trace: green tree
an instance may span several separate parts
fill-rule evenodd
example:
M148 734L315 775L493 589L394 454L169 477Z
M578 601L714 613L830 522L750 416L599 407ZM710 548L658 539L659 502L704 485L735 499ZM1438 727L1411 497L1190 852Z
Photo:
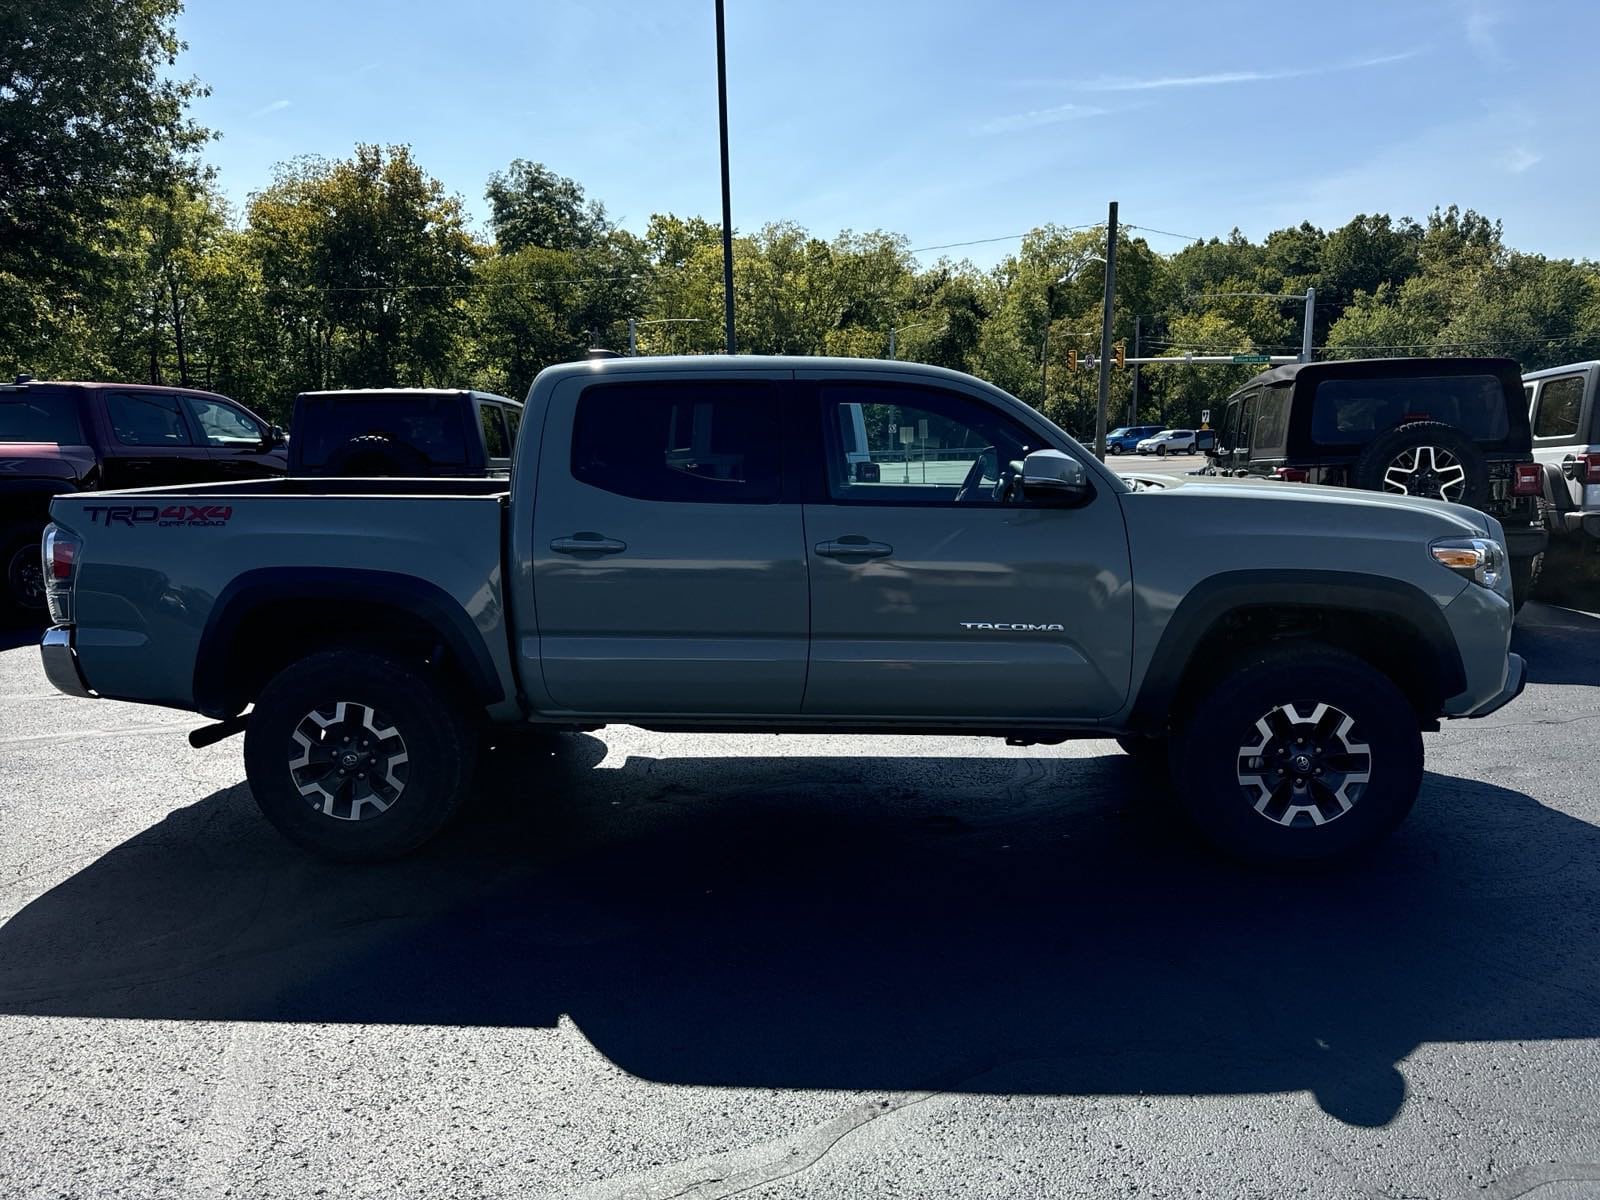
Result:
M252 198L247 212L251 250L260 266L265 302L278 315L298 359L290 377L296 387L425 385L455 383L464 357L474 266L486 252L467 232L460 202L420 168L406 147L359 146L350 160L303 159L281 166L272 185Z
M581 186L571 179L552 172L542 164L516 158L505 171L492 174L485 192L490 205L490 224L501 252L511 254L532 246L557 251L586 248L605 237L612 229L603 205L587 199Z

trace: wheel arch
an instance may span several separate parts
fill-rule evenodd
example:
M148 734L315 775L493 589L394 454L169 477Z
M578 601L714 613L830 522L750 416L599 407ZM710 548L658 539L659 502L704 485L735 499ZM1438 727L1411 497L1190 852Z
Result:
M1165 730L1172 715L1216 671L1226 671L1229 657L1245 648L1299 639L1323 642L1353 653L1396 682L1407 695L1424 725L1436 721L1445 699L1467 687L1461 656L1440 607L1418 587L1393 578L1346 572L1304 570L1251 570L1223 573L1201 583L1184 598L1167 622L1141 682L1128 724L1137 731Z
M242 710L276 671L314 651L346 644L386 650L423 661L444 673L469 696L487 706L506 696L482 635L461 604L437 585L408 575L355 568L264 568L243 573L225 587L213 606L198 646L193 682L195 707L204 714L226 719Z

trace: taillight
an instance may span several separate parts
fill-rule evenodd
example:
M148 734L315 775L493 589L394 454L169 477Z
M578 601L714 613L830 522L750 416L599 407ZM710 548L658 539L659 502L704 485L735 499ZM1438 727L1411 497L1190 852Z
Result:
M1586 485L1600 485L1600 455L1592 452L1584 452L1576 455L1576 468L1574 474L1575 480Z
M1283 481L1296 482L1309 482L1309 472L1305 469L1280 466L1274 470L1274 477Z
M1537 463L1516 463L1514 469L1513 494L1518 496L1541 495L1543 490L1542 483L1543 468Z
M72 623L72 588L82 543L80 539L53 523L47 526L43 539L42 548L47 603L53 624L62 625Z

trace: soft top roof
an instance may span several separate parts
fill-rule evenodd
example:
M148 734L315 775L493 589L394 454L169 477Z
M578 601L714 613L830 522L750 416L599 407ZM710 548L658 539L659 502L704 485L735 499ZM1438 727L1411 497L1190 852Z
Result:
M1290 383L1304 374L1309 382L1329 378L1357 378L1423 376L1447 374L1500 374L1507 371L1520 376L1520 366L1512 359L1501 357L1407 357L1390 358L1329 360L1279 365L1257 374L1235 391L1257 386Z

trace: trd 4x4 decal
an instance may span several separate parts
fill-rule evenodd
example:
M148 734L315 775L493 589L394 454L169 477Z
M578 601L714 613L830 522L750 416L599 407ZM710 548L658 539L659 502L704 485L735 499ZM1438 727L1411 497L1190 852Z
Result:
M105 506L86 506L84 511L89 515L91 524L118 525L154 525L161 528L178 527L213 527L225 525L232 517L232 506L208 505L109 505Z

